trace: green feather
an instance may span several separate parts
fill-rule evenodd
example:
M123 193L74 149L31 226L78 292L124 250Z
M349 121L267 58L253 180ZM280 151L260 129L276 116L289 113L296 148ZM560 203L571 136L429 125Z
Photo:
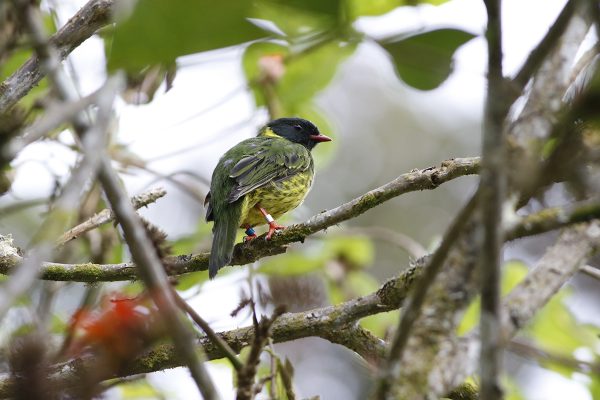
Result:
M213 228L213 242L209 260L209 275L210 279L214 278L220 268L228 264L231 260L233 249L235 243L236 233L238 227L242 209L242 199L232 204L228 207L222 210L218 218L215 218L215 222Z
M222 156L213 173L210 192L207 197L207 221L214 220L213 232L214 236L209 263L209 275L212 279L220 268L230 263L234 247L237 228L257 225L265 223L265 219L255 207L258 203L276 218L298 206L307 194L314 176L314 164L310 151L317 142L309 142L309 135L319 135L318 129L307 121L298 119L282 119L271 122L277 133L269 128L264 128L257 137L244 140L233 147Z

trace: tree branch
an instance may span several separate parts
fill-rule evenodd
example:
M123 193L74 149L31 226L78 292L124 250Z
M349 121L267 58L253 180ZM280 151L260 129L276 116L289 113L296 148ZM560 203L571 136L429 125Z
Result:
M344 221L353 218L382 203L404 193L435 188L444 183L461 176L476 174L479 168L479 158L459 158L445 161L438 167L432 167L403 174L394 180L351 201L333 209L314 216L304 223L291 226L276 235L269 241L264 240L264 235L248 243L240 243L235 246L233 259L230 265L245 265L264 257L283 253L286 249L285 245L295 242L301 242L308 236ZM135 266L131 263L111 264L72 264L44 263L42 279L92 282L130 280L138 279ZM208 253L175 257L171 262L169 273L178 274L206 270L208 265ZM0 273L8 273L16 264L0 263Z
M427 264L422 277L418 280L407 305L403 309L396 332L392 341L385 365L380 370L380 374L374 396L375 399L384 400L390 396L390 391L393 382L399 373L401 366L401 361L410 336L412 326L420 315L422 307L425 301L427 292L440 271L451 248L457 239L465 224L469 221L477 203L477 194L474 195L455 218L445 235L442 242Z
M50 38L50 43L57 48L60 59L65 59L68 54L102 27L109 23L114 0L91 0L78 11L71 19ZM6 111L22 98L43 78L47 71L40 69L38 57L33 56L7 79L0 84L0 113Z
M304 312L283 314L273 325L273 342L279 343L311 336L317 336L345 346L355 351L368 361L380 362L383 352L380 340L371 336L366 338L351 338L353 332L370 334L361 328L354 325L356 321L367 316L398 309L403 303L416 279L419 279L429 256L418 260L396 278L391 279L385 283L374 293L334 306L324 307ZM477 365L478 334L472 333L463 338L454 346L452 351L440 353L439 364L434 373L442 391L447 391L461 383L467 376L473 373ZM127 376L164 370L184 365L182 358L175 353L173 345L160 345L136 360L126 369L119 372L118 376ZM52 367L52 377L56 385L63 387L72 387L81 383L80 374L88 368L94 368L94 358L85 356ZM236 353L251 344L254 333L252 326L217 333ZM212 360L226 357L225 351L206 336L196 342L205 352L207 359ZM0 398L10 397L13 383L10 378L0 379ZM568 259L569 271L574 261L584 262L572 251L561 247L556 251ZM517 310L522 306L517 300L505 301L505 308ZM596 223L594 228L584 230L578 228L579 232L585 232L585 237L591 237L600 229ZM553 278L555 274L542 269L535 276ZM585 245L576 253L589 255L592 247ZM580 238L570 238L569 243L590 243ZM544 305L537 301L532 307L536 310ZM600 235L595 235L596 246L600 246ZM544 268L545 261L539 260L537 268ZM563 274L559 281L564 282L567 278ZM537 284L528 289L535 292ZM526 285L525 280L518 287Z
M575 11L575 0L569 0L565 5L554 23L544 37L536 47L529 55L527 59L512 81L520 93L526 85L547 58L549 53L554 49L560 38L565 31Z
M121 186L117 173L113 170L107 157L104 157L100 171L99 177L109 202L117 219L123 230L124 236L133 258L137 265L136 269L144 283L149 293L169 327L176 351L181 356L189 370L202 396L207 400L216 400L220 398L203 362L203 358L193 351L189 351L193 344L193 334L177 307L170 284L161 261L132 205L128 200L124 190Z
M514 96L510 96L505 84L503 73L501 0L485 0L488 19L486 33L488 53L487 89L483 125L481 178L479 186L481 218L483 226L483 241L481 248L479 264L480 274L481 302L480 324L481 330L480 376L481 380L480 398L494 400L502 398L502 391L499 380L501 365L501 355L499 329L500 310L501 252L503 240L502 213L506 195L507 176L506 171L506 144L504 134L504 124Z
M600 249L600 225L597 221L568 228L563 231L555 243L536 264L524 280L518 285L502 301L502 332L503 340L507 342L523 327L529 322L532 318L586 262L594 254ZM477 329L456 341L449 342L445 351L440 353L436 360L435 367L431 373L432 378L436 383L439 393L443 393L459 385L469 376L475 372L477 364L476 356L480 343L479 333Z
M87 232L115 220L114 213L109 209L104 209L80 224L79 224L63 234L56 242L56 246L61 246ZM166 190L162 188L155 188L130 198L134 208L137 209L144 207L154 202L158 199L166 195Z
M351 348L368 361L378 362L383 351L381 341L363 329L355 325L356 321L367 316L398 309L405 299L415 279L419 277L427 257L418 260L397 277L386 282L374 293L334 306L324 307L297 313L284 313L271 325L273 343L286 342L306 337L317 336ZM114 377L120 377L159 371L184 365L185 361L174 349L172 345L163 344L156 347L145 355L135 360L125 369L118 371ZM94 357L85 356L52 366L50 376L56 386L63 388L81 385L81 376L86 370L96 367ZM245 327L216 334L237 353L252 343L254 336L254 327ZM205 335L196 342L197 346L203 349L209 360L226 357L225 351ZM0 398L10 397L14 382L9 378L0 379ZM352 333L363 337L351 338Z
M506 232L506 240L514 240L524 237L547 232L576 223L589 221L600 218L600 202L592 203L587 202L561 207L545 209L522 218L513 223ZM122 281L139 279L136 273L136 267L134 263L109 264L94 264L90 263L74 264L43 263L40 273L40 278L46 280L87 282ZM176 275L207 270L208 264L208 253L189 256L175 256L170 263L169 274ZM5 243L4 248L10 251L11 256L0 247L0 274L8 274L22 262L23 258L17 254L17 250L12 243L6 246L7 238L0 235L1 241Z
M437 368L440 355L447 355L456 352L458 339L455 332L459 315L470 303L477 292L476 282L478 278L475 266L478 258L478 242L482 236L477 223L472 223L466 228L463 236L449 255L441 273L432 287L420 319L416 322L406 351L400 376L395 383L394 392L400 398L421 398L427 396L444 395L449 389ZM536 94L535 98L529 98L526 110L544 110L535 116L535 123L529 118L522 118L518 123L507 128L510 135L511 145L516 149L509 162L514 173L511 177L516 182L527 177L536 166L539 159L531 145L539 138L547 135L553 127L556 116L561 107L561 99L564 93L563 78L569 69L572 58L587 30L587 25L579 16L572 19L559 45L555 48L549 61L540 68L533 83ZM462 369L462 360L454 360L455 364L447 367L453 370Z

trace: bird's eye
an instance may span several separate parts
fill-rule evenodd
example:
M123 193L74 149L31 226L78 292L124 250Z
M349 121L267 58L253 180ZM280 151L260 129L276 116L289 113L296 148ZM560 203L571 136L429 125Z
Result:
M302 131L302 127L299 125L294 125L293 128L297 131Z

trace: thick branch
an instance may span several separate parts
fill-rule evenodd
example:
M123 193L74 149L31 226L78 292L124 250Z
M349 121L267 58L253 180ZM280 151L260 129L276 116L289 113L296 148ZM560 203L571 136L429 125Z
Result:
M532 318L586 262L592 255L600 249L600 226L598 221L569 228L562 232L554 245L548 250L522 282L510 293L503 299L502 314L502 333L504 341L509 341L517 332L529 322ZM478 331L475 330L469 334L450 344L446 352L440 353L431 375L439 386L441 392L446 391L460 384L476 370L477 362L476 355L480 344Z
M394 180L347 203L313 217L306 222L288 227L269 241L264 240L264 235L250 242L236 245L231 265L245 265L264 257L284 253L288 243L304 241L305 237L357 216L376 206L401 194L420 190L433 189L446 182L464 175L477 174L479 167L479 158L459 158L446 161L438 167L432 167L403 174ZM100 265L87 263L71 265L54 263L46 263L43 267L42 278L50 280L94 282L103 281L138 280L135 265L131 263L111 264ZM170 274L179 274L207 270L209 253L195 255L179 256L173 259L169 270ZM0 264L0 273L8 273L16 264Z
M63 59L78 46L92 35L100 28L109 23L113 0L91 0L76 13L69 21L50 38L50 43L57 48L59 56ZM0 85L0 112L6 111L28 93L44 77L45 72L40 69L38 58L34 56L3 82Z
M524 217L513 224L506 232L506 240L513 240L558 229L576 223L589 221L600 218L600 202L594 203L584 203L561 207L545 209L533 214ZM92 282L133 280L137 279L135 263L110 264L94 264L90 263L74 264L44 263L41 270L41 278L46 280ZM208 260L208 254L198 254L198 255L174 257L168 272L172 275L177 275L187 273L207 270ZM7 274L22 262L22 258L15 253L16 249L12 246L14 256L4 258L4 253L0 247L0 273ZM266 256L272 253L266 253L256 258Z
M419 260L396 278L390 280L384 284L375 293L340 304L297 313L284 313L272 325L272 336L274 344L306 337L317 336L345 346L355 351L367 360L376 363L380 361L383 350L382 342L367 331L355 325L356 321L367 316L398 309L403 302L414 281L419 275L428 257ZM144 356L131 363L129 367L118 372L118 377L158 371L181 366L186 363L175 351L172 345L163 344L158 346ZM53 367L51 373L54 383L62 388L75 386L81 383L81 377L85 370L96 367L94 356L85 356ZM224 332L218 334L236 353L253 343L254 327L245 327ZM202 348L209 360L222 358L226 356L222 349L206 336L198 339L197 345ZM11 397L12 380L0 378L0 398Z

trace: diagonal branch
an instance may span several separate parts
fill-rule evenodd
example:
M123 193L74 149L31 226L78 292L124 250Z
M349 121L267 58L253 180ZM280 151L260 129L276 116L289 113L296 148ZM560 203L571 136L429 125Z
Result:
M600 218L600 202L586 202L568 206L545 209L521 218L508 227L505 240L513 240L547 232L576 223L589 221ZM40 277L47 280L92 282L135 280L139 278L136 273L136 266L132 263L110 264L93 264L89 263L75 264L43 263ZM208 253L189 256L176 256L171 261L168 273L174 275L207 270L208 264ZM0 274L8 274L24 260L18 255L16 249L9 239L0 235L0 243L5 246L7 250L0 249ZM277 252L269 250L269 252L256 255L258 259L267 255L278 254Z
M115 219L114 213L109 209L104 209L83 222L65 232L56 242L57 246L62 246L87 232L112 221ZM144 207L162 197L166 195L166 191L162 188L155 188L148 191L132 197L131 201L134 208L137 209Z
M50 38L50 43L57 48L60 59L65 59L68 54L102 27L109 23L114 0L91 0L86 4L61 28ZM41 69L37 57L33 56L15 72L0 84L0 112L5 112L22 98L44 77L46 72Z
M378 380L374 398L382 400L387 399L393 382L400 370L402 357L410 336L411 329L421 312L428 291L443 265L450 250L459 236L465 224L469 221L477 203L477 194L474 194L453 221L446 234L441 244L430 259L425 268L423 275L417 282L407 304L404 308L394 337L391 343L386 363L380 370L380 379Z
M553 50L566 29L570 20L574 14L575 10L575 4L576 0L569 0L566 4L554 23L544 37L536 47L529 55L526 61L513 79L513 83L520 92L526 85L547 58L551 51Z
M236 245L231 265L245 265L264 257L283 253L286 249L285 245L295 242L302 242L308 236L361 214L374 207L405 193L422 190L433 189L444 183L456 178L477 173L479 168L479 158L459 158L445 161L438 167L432 167L403 174L394 180L347 203L313 217L304 223L288 227L270 241L264 240L264 235L250 242ZM129 263L99 265L95 264L85 264L71 265L52 263L45 263L43 279L92 282L128 280L137 279L135 264ZM207 269L209 253L188 256L179 256L172 260L170 273L179 274ZM0 263L0 273L6 273L16 265L8 263Z

